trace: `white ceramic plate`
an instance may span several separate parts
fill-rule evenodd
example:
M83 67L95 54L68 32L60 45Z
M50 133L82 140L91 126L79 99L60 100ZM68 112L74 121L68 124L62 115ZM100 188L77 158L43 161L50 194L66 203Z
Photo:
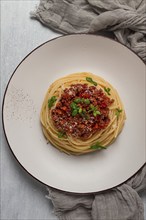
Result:
M61 37L43 44L27 56L16 69L10 80L6 90L3 105L3 121L6 137L10 147L21 165L35 178L48 185L61 190L79 193L88 193L108 189L122 183L138 171L145 162L145 70L145 66L141 59L124 46L112 40L99 36L79 34L80 35L72 35ZM50 84L55 80L64 75L82 71L88 71L101 76L112 84L118 91L125 106L127 118L123 131L115 142L108 149L103 151L81 156L69 156L59 151L49 144L47 144L42 132L39 118L41 106L46 92Z

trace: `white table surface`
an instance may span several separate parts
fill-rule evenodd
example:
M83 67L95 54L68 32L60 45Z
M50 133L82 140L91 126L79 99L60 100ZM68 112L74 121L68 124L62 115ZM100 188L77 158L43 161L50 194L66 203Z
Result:
M53 206L50 200L49 200L44 196L47 195L46 187L34 179L27 173L23 169L13 156L9 148L5 138L4 133L1 127L1 187L1 220L37 220L35 219L42 220L48 219L49 220L53 220L57 219L53 212ZM38 4L40 0L1 0L1 104L5 89L9 79L13 72L16 67L23 58L33 49L42 43L60 35L41 25L38 21L31 19L29 15L30 11L33 11ZM146 211L146 193L141 194L145 207L145 213Z

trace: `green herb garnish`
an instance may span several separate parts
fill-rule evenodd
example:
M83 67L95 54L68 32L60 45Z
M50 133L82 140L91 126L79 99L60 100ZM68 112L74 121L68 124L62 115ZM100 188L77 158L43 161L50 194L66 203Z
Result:
M95 110L97 110L97 108L92 104L90 104L89 108L90 108L89 112L91 112Z
M83 110L81 109L83 108L79 108L79 114L81 114Z
M65 136L65 132L58 132L58 138L61 138Z
M106 147L101 145L99 142L97 142L89 148L94 149L98 149L98 150L102 149L106 149Z
M84 103L84 100L86 99L82 98L81 97L80 103Z
M79 108L79 114L84 118L87 120L90 118L89 115L88 115L86 110L84 109L80 110Z
M77 98L72 102L79 104L77 103L81 103L90 104L90 100L89 99L81 98Z
M80 103L82 99L81 98L77 98L73 101L76 103Z
M76 116L78 113L78 109L74 109L72 112L72 116Z
M90 104L90 100L89 99L85 99L84 102L86 104Z
M101 115L101 112L97 110L93 111L94 118L95 117L98 115Z
M73 109L77 109L78 105L77 107L76 103L72 102L70 105L71 108Z
M109 95L111 95L110 92L111 89L109 88L104 87L104 91Z
M86 80L92 84L96 86L97 86L97 82L93 81L94 80L90 77L86 77Z
M78 114L79 114L83 117L87 118L86 115L86 110L83 109L76 104L83 103L84 103L88 105L89 103L90 105L90 100L88 99L80 98L76 98L70 105L71 109L71 113L73 117L77 115Z
M96 117L97 115L101 115L101 113L97 108L97 107L92 104L90 106L90 110L87 112L93 112L93 116Z
M70 104L71 110L71 112L72 116L76 116L78 114L79 108L75 102L73 102Z
M57 99L56 96L52 96L48 101L48 106L50 110L52 106L53 106Z
M115 113L117 117L117 119L122 111L122 109L116 108L116 113Z

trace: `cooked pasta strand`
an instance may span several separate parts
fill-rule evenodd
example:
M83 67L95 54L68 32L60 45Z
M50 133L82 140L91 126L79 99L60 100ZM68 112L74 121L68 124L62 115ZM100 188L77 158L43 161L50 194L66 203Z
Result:
M108 146L117 138L118 134L122 131L126 117L126 116L123 104L119 96L117 91L113 87L112 85L99 76L86 72L76 73L68 75L57 80L50 86L46 94L41 110L40 118L44 135L48 141L58 149L64 153L78 155L88 153L96 150L90 147L100 141L100 146ZM86 82L86 77L90 77L98 83L97 87L102 89L104 92L104 88L110 88L110 97L114 100L113 104L109 108L109 114L110 122L106 128L102 130L97 132L89 137L89 138L85 140L73 137L74 136L69 135L62 138L58 138L58 131L54 125L51 116L51 109L48 108L48 101L52 96L56 96L57 100L52 109L55 108L57 101L59 100L64 89L70 87L70 85L79 83L83 84L87 84L91 86L90 82ZM117 109L121 110L120 114L116 115Z

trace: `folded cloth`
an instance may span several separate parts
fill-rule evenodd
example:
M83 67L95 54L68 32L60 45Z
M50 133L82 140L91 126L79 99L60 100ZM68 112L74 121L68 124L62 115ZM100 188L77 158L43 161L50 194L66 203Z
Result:
M37 10L31 13L31 17L36 18L45 25L53 29L62 33L97 33L101 30L107 30L113 32L117 40L130 48L134 51L146 62L146 0L40 0L40 4Z
M86 195L82 194L78 194L63 192L52 188L48 188L49 193L49 197L53 203L56 215L58 216L60 220L144 220L143 205L142 201L138 194L143 190L146 190L146 166L142 166L144 167L134 176L126 182L119 186L109 190L99 193L86 194Z
M71 0L40 0L40 4L36 11L31 13L31 17L37 19L45 25L61 33L99 33L99 31L104 30L112 32L117 40L130 48L134 51L146 62L146 0ZM136 175L126 182L117 187L100 193L85 194L76 194L64 192L52 188L48 188L49 196L48 196L52 201L54 205L54 211L60 220L144 220L143 205L138 193L142 190L146 190L146 164Z

